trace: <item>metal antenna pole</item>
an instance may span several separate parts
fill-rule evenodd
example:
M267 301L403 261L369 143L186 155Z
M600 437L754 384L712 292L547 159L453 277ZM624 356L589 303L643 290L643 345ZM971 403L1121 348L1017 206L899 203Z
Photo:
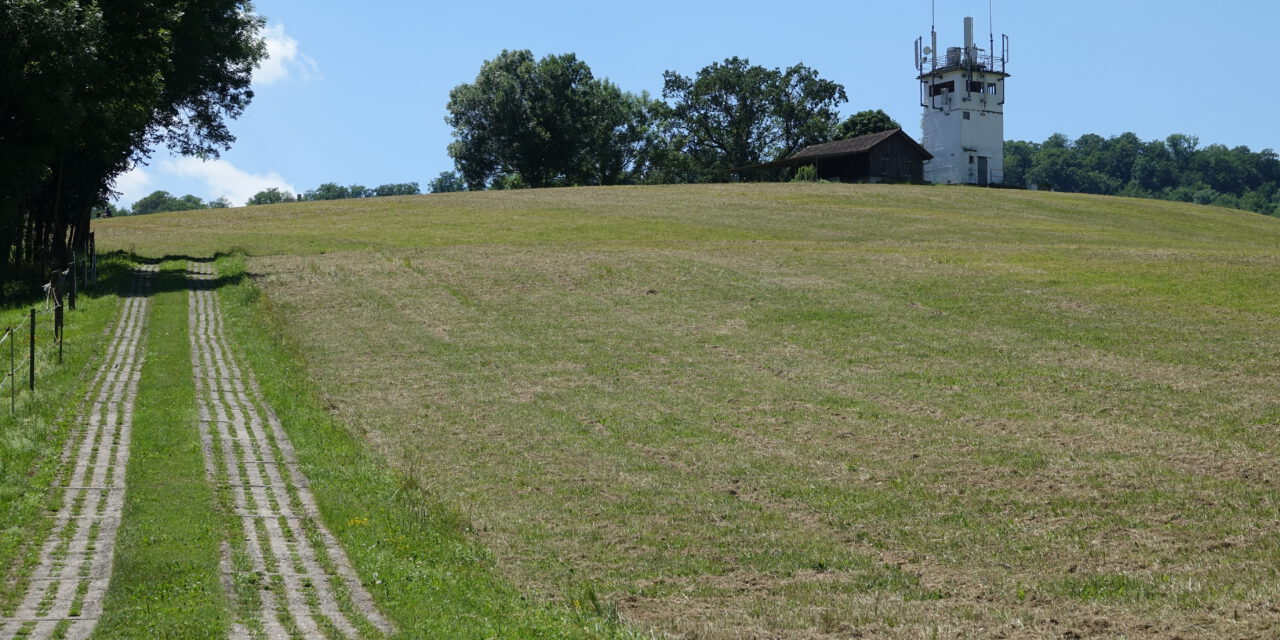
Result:
M993 0L989 0L989 34L990 48L988 52L992 57L993 62L994 60L994 38L993 15Z

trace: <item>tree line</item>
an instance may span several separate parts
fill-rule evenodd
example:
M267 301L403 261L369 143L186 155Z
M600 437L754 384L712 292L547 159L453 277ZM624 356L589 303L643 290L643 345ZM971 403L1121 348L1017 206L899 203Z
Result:
M866 111L841 121L836 107L848 101L844 87L801 63L785 68L765 68L738 56L710 64L689 77L674 71L664 72L662 98L624 91L607 79L595 78L587 64L571 53L536 59L529 50L506 51L483 64L474 82L456 86L449 95L447 123L453 127L454 142L447 147L458 173L445 172L431 184L432 191L560 186L722 181L735 178L734 169L760 164L794 153L805 146L899 127L882 111Z
M254 96L250 88L252 70L266 52L260 34L262 23L247 0L7 0L0 2L0 284L7 295L35 283L86 245L92 211L107 201L114 179L161 144L182 155L212 158L235 141L226 123L241 114Z
M418 195L422 192L417 182L383 184L373 188L357 184L345 186L330 181L296 196L289 191L273 187L257 192L245 202L246 206L273 204L284 202L329 200L407 195ZM225 196L206 202L194 195L175 196L166 191L158 190L134 202L132 207L115 207L108 205L94 209L92 217L141 215L154 213L229 208L233 205Z
M661 98L623 91L608 80L594 77L586 63L571 53L535 58L529 50L507 51L483 63L475 80L451 90L446 121L453 129L454 140L447 149L458 171L444 173L431 184L431 192L528 187L725 181L738 179L777 180L793 177L789 169L742 174L732 170L790 156L805 146L901 127L881 110L859 112L841 122L835 109L848 100L845 88L804 65L769 69L735 56L709 65L691 76L665 71ZM1005 144L1005 185L1172 200L1237 208L1269 214L1280 214L1280 164L1274 151L1212 145L1201 147L1196 137L1176 133L1163 140L1143 141L1131 132L1109 138L1091 134L1072 140L1056 134L1042 143L1010 141Z
M1055 134L1042 143L1009 140L1005 145L1005 182L1015 185L1032 185L1062 191L1161 199L1236 208L1272 215L1280 215L1280 156L1269 148L1256 153L1244 146L1230 148L1215 143L1201 148L1198 137L1176 133L1163 140L1143 141L1133 132L1107 138L1093 134L1084 135L1073 141L1061 134Z

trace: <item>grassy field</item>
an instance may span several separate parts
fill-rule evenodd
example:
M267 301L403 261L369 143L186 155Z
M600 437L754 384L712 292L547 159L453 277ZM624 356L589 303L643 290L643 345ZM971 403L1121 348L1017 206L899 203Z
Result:
M619 616L636 627L689 638L789 637L1266 637L1280 634L1280 441L1280 219L1158 201L956 188L819 185L726 185L520 191L309 203L109 220L97 226L100 245L154 257L241 252L263 298L239 321L242 338L290 354L275 398L303 398L289 431L304 455L307 433L331 418L389 462L402 488L379 508L388 522L414 506L456 525L454 537L413 533L400 543L438 560L481 555L532 602L553 602L553 609L443 608L447 615L490 620L508 615L587 628ZM323 507L349 524L363 522L353 484L333 470L328 508L324 476L312 480ZM469 593L501 603L513 602L505 587L484 576ZM334 531L345 540L396 534L385 524ZM382 552L351 552L363 572ZM578 622L554 611L593 610ZM394 597L394 582L374 597Z

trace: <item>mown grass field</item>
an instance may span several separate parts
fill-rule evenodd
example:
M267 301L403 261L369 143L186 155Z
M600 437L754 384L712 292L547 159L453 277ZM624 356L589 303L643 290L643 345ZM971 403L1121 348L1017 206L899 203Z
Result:
M459 522L457 538L412 534L396 542L439 562L483 548L504 584L550 607L590 608L584 628L617 615L636 628L689 638L952 637L1268 637L1280 634L1280 219L1156 201L956 188L823 185L724 185L517 191L293 204L100 221L99 245L154 258L240 252L262 297L240 330L244 340L281 341L290 358L276 398L310 398L386 462L403 483L396 496L371 506L390 521L406 503ZM323 509L360 524L359 482L333 474L342 495L324 506L326 478L312 478ZM379 517L338 537L396 535ZM308 428L330 418L289 419L302 456ZM507 588L482 577L468 593L480 601ZM355 550L352 559L363 573L382 551ZM504 616L505 606L465 608L465 616Z

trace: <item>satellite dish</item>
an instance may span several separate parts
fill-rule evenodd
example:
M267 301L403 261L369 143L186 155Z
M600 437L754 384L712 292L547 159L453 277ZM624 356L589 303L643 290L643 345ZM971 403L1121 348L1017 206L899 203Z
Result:
M923 54L928 55L932 53L933 52L931 47L927 46L923 48Z

